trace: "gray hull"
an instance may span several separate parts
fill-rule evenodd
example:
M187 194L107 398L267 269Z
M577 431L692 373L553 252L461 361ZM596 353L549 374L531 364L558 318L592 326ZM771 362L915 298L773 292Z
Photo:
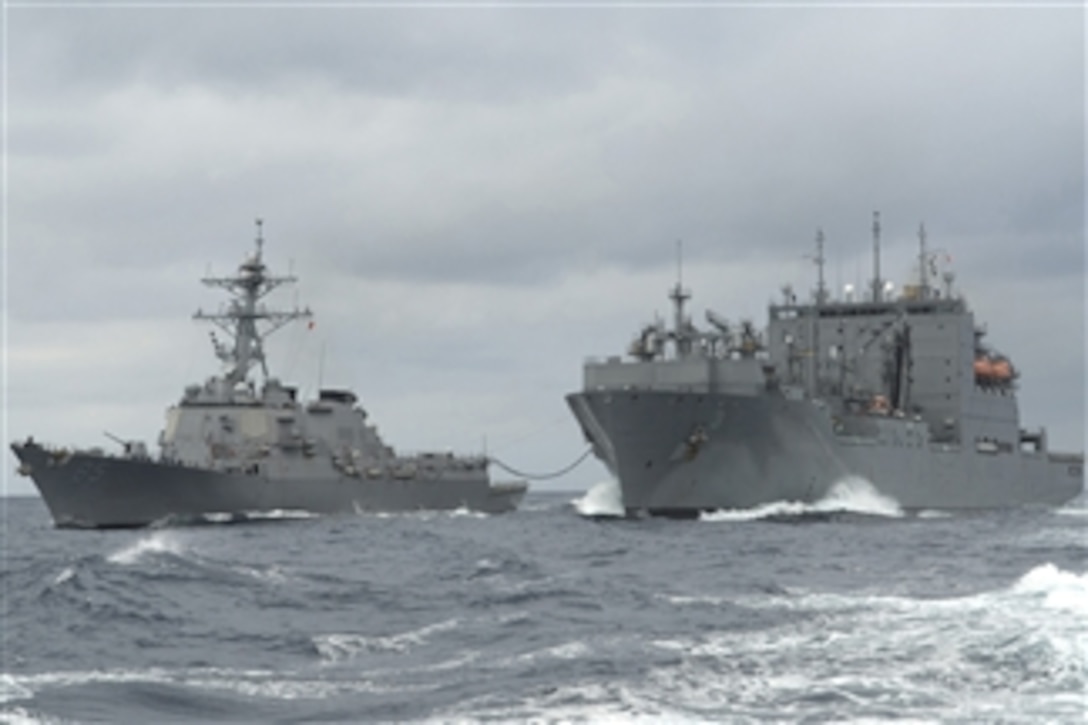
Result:
M166 520L190 520L213 514L247 515L282 510L323 514L380 511L385 512L464 509L488 513L501 513L515 509L526 491L525 483L491 484L484 478L448 477L400 479L341 476L320 478L273 478L257 474L227 473L187 466L79 452L69 454L48 450L35 443L14 444L12 448L21 463L21 470L32 478L58 526L88 528L111 527L139 527Z
M832 417L821 403L769 393L755 395L615 390L575 393L567 400L596 454L619 481L627 511L688 517L704 510L746 508L777 501L813 502L825 496L835 483L850 475L863 477L906 509L978 509L1030 505L1059 505L1076 497L1084 487L1081 457L1016 451L996 454L930 442L921 425L898 418L871 418L868 429L851 436L836 431Z

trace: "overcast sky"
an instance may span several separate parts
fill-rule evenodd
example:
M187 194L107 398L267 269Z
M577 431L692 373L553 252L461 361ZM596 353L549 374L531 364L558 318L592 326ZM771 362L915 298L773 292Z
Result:
M475 7L417 8L211 7L9 7L6 12L6 441L33 436L65 445L111 445L102 432L153 441L182 388L219 370L205 326L190 319L196 308L214 309L222 299L197 281L209 270L229 274L252 248L256 216L265 219L266 259L276 271L294 270L301 283L272 301L311 306L317 327L285 329L269 341L273 373L312 392L319 384L355 388L386 440L400 449L481 450L528 471L558 470L586 448L563 397L580 386L583 358L622 353L638 327L669 307L665 295L676 275L675 240L684 240L684 281L693 288L695 314L710 306L725 317L764 320L766 304L784 282L808 291L816 275L809 260L817 226L827 235L828 279L838 288L870 273L870 214L879 208L884 224L883 275L902 284L911 272L919 222L926 222L930 245L951 254L958 284L994 343L1021 369L1021 413L1027 426L1047 425L1054 448L1082 449L1085 435L1085 16L1080 8ZM607 476L595 460L555 483L582 490ZM4 454L5 491L20 494L34 490Z

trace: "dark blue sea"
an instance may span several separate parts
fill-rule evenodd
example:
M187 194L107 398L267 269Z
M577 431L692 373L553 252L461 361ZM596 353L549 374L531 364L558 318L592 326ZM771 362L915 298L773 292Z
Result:
M817 505L776 504L753 512L721 512L696 521L622 520L604 517L612 493L604 483L587 493L531 493L518 513L492 516L457 513L307 518L288 511L254 522L106 532L55 530L39 499L10 499L4 503L0 669L0 722L478 722L795 722L856 721L1084 723L1088 711L1088 506L951 515L934 512L903 514L891 503L854 489Z

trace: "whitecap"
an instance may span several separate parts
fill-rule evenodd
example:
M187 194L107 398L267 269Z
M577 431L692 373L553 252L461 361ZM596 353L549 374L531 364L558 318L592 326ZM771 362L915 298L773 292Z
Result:
M384 693L422 692L435 688L427 685L405 685L385 686L379 685L370 680L356 678L349 681L338 682L302 677L284 677L279 673L268 673L258 677L216 677L208 679L198 678L184 678L184 684L202 690L213 689L231 692L249 698L260 698L274 700L319 700L362 692L378 694Z
M135 683L142 682L164 684L173 682L170 672L162 668L152 667L136 670L128 669L101 669L45 672L20 676L20 682L36 690L44 688L77 687L89 684L112 683Z
M488 518L488 514L484 512L476 511L469 509L467 506L463 505L459 507L451 510L447 514L452 517Z
M626 514L618 481L614 479L608 479L597 483L590 487L583 496L572 500L571 504L581 516L590 517L622 517Z
M702 596L680 595L670 595L658 594L654 596L662 599L671 604L678 606L720 606L730 601L722 597Z
M57 586L73 578L75 574L74 568L70 567L66 567L56 575L52 583L53 586Z
M5 673L0 673L0 703L5 703L15 700L29 699L33 697L34 693L29 689L25 687L12 675Z
M141 560L145 555L165 553L180 554L183 550L182 544L176 533L165 531L157 531L145 536L109 555L106 559L111 563L125 565L132 565Z
M848 476L835 482L825 496L814 504L815 509L822 512L843 511L889 517L901 517L903 513L898 501L878 490L871 481L859 476Z
M849 476L835 482L824 497L812 503L796 501L776 501L746 509L726 509L702 513L699 520L709 522L727 522L750 521L776 517L798 517L810 514L821 514L845 512L894 518L904 516L899 504L894 498L882 493L867 479L857 476Z
M248 511L241 513L246 519L255 521L266 520L296 520L317 518L321 515L311 511L299 509L272 509L261 511Z
M542 658L566 660L572 660L582 658L592 654L593 650L585 643L581 641L572 641L542 649L521 654L512 658L512 662L531 662Z
M483 558L475 561L475 570L474 574L477 576L494 573L499 571L501 567L501 564L490 558Z
M287 581L287 577L279 567L274 565L264 568L237 565L230 568L234 571L248 577L261 581L279 584Z
M1003 717L1018 721L1067 721L1069 713L1078 712L1074 693L1083 693L1088 680L1088 638L1082 625L1088 612L1088 577L1044 563L1000 589L959 597L938 599L856 593L794 592L789 596L738 598L737 602L767 611L780 608L818 613L818 618L799 618L763 631L723 631L696 638L656 641L654 646L684 654L680 669L689 671L678 683L675 668L657 673L660 698L690 706L720 707L755 706L768 701L782 702L811 696L813 685L806 672L829 670L842 674L821 679L820 686L840 696L860 699L857 708L896 707L928 713L935 720L991 721ZM723 688L718 698L710 684L721 671L707 672L704 662L737 662L747 671L802 677L798 684L774 677L742 680L751 690ZM870 674L873 662L883 663L879 677ZM698 691L690 691L682 682L703 682ZM1080 695L1080 714L1085 701Z
M58 720L47 719L41 715L32 713L24 708L15 707L9 710L0 710L0 724L5 725L44 725L48 723L62 722Z
M620 681L598 683L580 682L544 689L542 694L531 694L522 698L515 704L496 702L494 697L489 695L461 703L454 711L438 714L422 721L428 723L477 722L484 720L496 720L502 722L555 722L559 723L586 722L622 725L665 722L677 724L718 722L722 720L706 714L686 712L637 687Z
M1050 562L1034 568L1022 576L1020 580L1013 586L1013 592L1042 598L1042 603L1045 608L1076 613L1088 618L1088 574L1077 574L1060 569Z
M799 516L815 511L814 504L809 504L793 501L779 501L760 505L749 509L725 509L700 513L700 521L711 522L732 522L751 521L774 517L787 516Z
M458 619L450 619L423 627L419 629L388 636L367 636L355 633L333 633L314 636L312 641L322 659L332 663L352 659L362 651L402 653L415 646L423 644L431 634L456 628L460 624Z
M116 683L144 683L181 686L202 690L212 689L230 691L248 697L256 697L280 700L319 699L357 692L394 692L425 691L434 688L429 685L404 684L382 685L363 679L340 682L308 677L302 674L272 670L218 668L215 667L171 669L153 667L139 670L125 669L47 672L20 677L24 683L42 688L63 687L76 687L89 684ZM14 699L25 699L33 696L33 692L14 682L14 686L25 693ZM0 674L0 703L5 693L4 676ZM0 712L0 723L4 722L4 713Z
M235 521L237 517L233 514L228 512L211 512L203 515L203 520L208 523L218 524L219 523L230 523Z

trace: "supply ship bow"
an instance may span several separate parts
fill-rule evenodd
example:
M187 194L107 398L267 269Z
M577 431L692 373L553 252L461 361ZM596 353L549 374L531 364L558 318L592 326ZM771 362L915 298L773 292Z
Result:
M848 286L841 299L832 300L823 280L823 234L817 234L818 283L809 303L799 303L791 288L784 286L782 302L769 305L766 331L758 331L750 321L734 324L708 309L708 329L698 330L684 310L690 295L679 281L669 294L675 311L672 330L659 321L642 329L629 348L629 359L590 360L585 364L583 390L568 396L568 402L594 452L618 480L627 513L690 517L709 510L748 508L777 501L813 502L826 496L836 482L859 476L906 509L972 509L1063 504L1083 490L1083 454L1050 452L1045 429L1021 428L1017 402L1018 372L1009 359L985 343L985 331L954 287L951 269L940 273L944 287L930 283L943 256L927 251L924 227L919 229L918 278L897 294L879 272L880 222L873 214L874 274L867 293L856 295Z

